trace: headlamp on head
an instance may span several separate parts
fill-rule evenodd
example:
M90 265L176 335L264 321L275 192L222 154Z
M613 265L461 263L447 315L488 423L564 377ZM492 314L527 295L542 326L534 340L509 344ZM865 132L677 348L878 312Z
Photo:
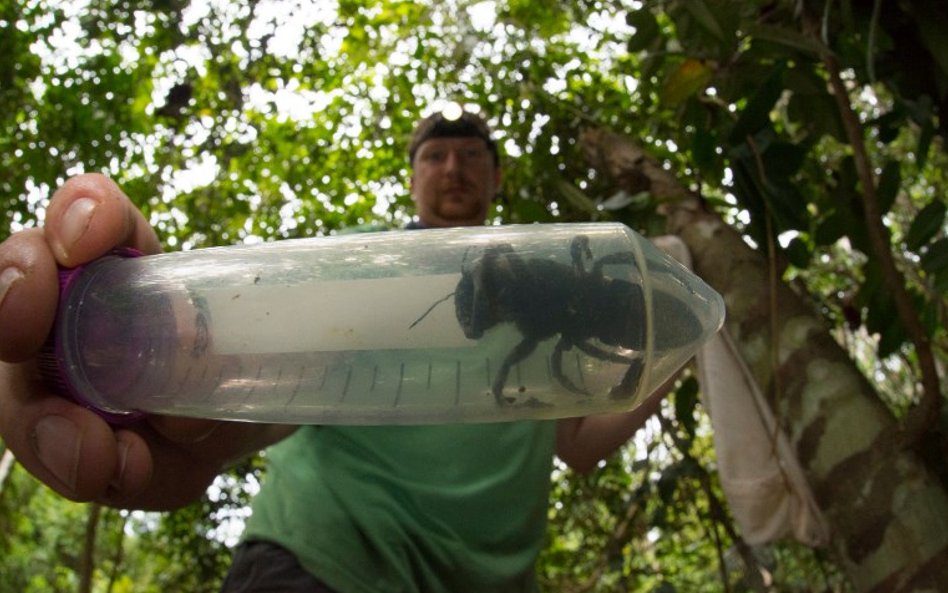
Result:
M492 155L495 166L499 164L499 156L496 143L491 136L491 131L485 120L477 114L466 111L457 103L450 103L441 111L427 117L419 123L414 132L409 147L409 153L410 163L414 163L415 154L422 143L431 138L474 137L483 139Z
M441 112L441 114L444 119L448 121L455 121L461 118L464 113L464 111L460 104L451 101Z

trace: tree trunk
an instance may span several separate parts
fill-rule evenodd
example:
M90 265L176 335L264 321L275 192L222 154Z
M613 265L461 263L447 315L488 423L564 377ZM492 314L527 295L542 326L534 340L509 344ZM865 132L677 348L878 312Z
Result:
M123 513L118 528L117 541L112 560L108 583L105 593L112 593L120 573L124 558L124 553L125 529L128 519L128 515Z
M668 216L668 231L679 236L691 250L695 272L724 296L728 311L727 326L747 364L766 393L790 441L832 531L832 547L857 593L948 591L948 492L913 451L903 447L898 424L860 370L832 337L824 319L788 285L774 278L767 257L751 248L736 231L715 214L707 211L699 200L632 141L607 131L593 130L586 133L581 143L593 167L615 180L622 190L629 179L641 186L643 179Z
M80 580L78 589L78 593L91 593L95 567L95 548L96 536L102 508L100 504L96 503L90 503L88 507L88 511L83 550L82 550L80 566Z

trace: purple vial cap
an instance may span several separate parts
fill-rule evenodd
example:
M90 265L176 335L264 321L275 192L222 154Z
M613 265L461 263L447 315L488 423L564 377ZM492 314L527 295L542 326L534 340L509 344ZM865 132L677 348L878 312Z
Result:
M60 293L59 298L59 308L53 329L38 357L40 373L51 387L59 394L96 413L110 424L117 425L129 425L143 418L145 414L135 411L117 411L105 409L88 400L80 390L70 381L63 346L58 329L63 306L77 279L89 264L85 264L72 268L59 268ZM122 247L114 249L100 259L115 257L141 257L145 253L132 248ZM121 373L122 369L116 369L116 373Z

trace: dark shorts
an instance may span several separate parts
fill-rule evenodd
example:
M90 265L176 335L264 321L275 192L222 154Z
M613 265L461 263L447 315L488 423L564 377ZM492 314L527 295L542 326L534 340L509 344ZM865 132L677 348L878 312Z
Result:
M302 568L293 554L281 546L269 542L252 541L242 543L236 548L232 565L222 586L221 593L337 593L308 573Z

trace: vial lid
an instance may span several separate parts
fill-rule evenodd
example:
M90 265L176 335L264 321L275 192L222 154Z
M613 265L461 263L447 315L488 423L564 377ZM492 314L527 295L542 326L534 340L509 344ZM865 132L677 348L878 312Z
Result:
M75 385L71 379L60 330L64 309L68 305L71 294L80 276L92 265L107 259L117 257L130 258L144 255L141 251L127 247L114 249L101 258L74 268L59 268L59 303L52 330L37 357L40 374L48 385L59 394L96 413L110 424L119 425L128 425L140 420L145 414L135 411L118 411L106 409L89 400Z

